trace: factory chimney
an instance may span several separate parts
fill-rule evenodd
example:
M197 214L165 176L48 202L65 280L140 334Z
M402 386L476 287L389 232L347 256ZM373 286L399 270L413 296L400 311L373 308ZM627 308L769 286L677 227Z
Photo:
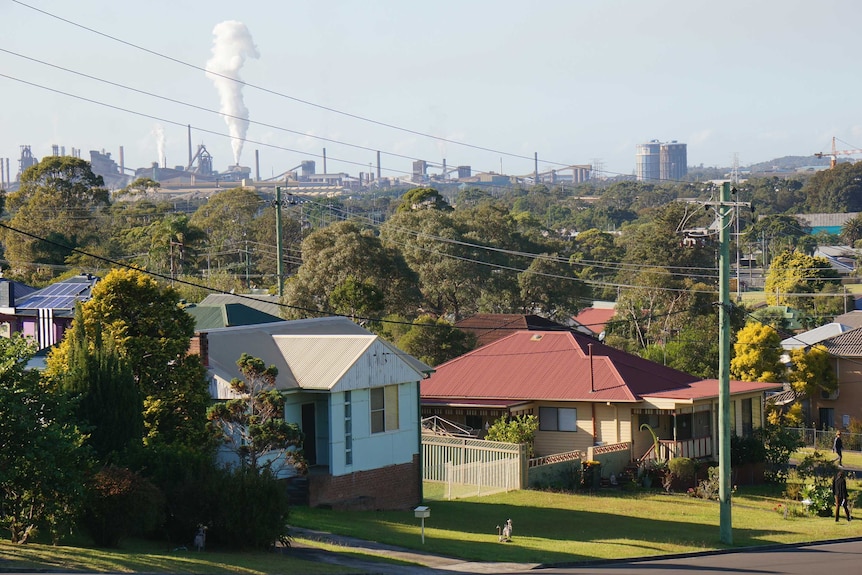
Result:
M324 174L328 174L327 168L326 165L326 148L323 148L323 172Z
M188 158L189 156L188 165L190 170L193 160L192 145L191 128L190 123L188 126L187 124L188 132Z
M377 179L380 180L381 178L381 167L380 152L378 149L377 154Z
M124 147L120 145L119 150L119 158L120 172L121 176L125 176L124 159Z
M255 149L255 181L260 181L260 176L259 155L259 149Z
M538 185L539 183L538 166L538 156L537 152L534 152L534 185Z

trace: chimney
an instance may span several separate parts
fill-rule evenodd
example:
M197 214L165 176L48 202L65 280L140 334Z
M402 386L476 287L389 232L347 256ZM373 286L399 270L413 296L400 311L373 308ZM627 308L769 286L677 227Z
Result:
M188 355L199 355L202 363L204 367L209 367L207 332L197 332L190 341Z
M14 282L3 279L0 282L0 308L10 308L14 307L15 294L14 293Z

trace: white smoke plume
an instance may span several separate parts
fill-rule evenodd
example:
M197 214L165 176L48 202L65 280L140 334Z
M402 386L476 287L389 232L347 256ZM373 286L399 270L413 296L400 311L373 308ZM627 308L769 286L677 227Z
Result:
M163 163L166 163L165 151L166 147L166 141L164 129L160 124L156 124L151 131L156 140L157 154L157 163L162 167L166 167Z
M212 56L207 63L207 77L211 79L219 93L220 103L220 111L228 127L230 133L235 165L239 165L241 154L249 123L248 112L243 100L242 91L243 84L240 80L239 72L247 58L258 58L259 54L246 25L237 21L230 20L219 23L213 28L213 37Z

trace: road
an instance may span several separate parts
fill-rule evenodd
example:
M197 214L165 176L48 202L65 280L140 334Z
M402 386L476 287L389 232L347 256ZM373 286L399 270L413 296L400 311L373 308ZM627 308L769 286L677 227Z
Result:
M862 537L848 540L796 546L786 546L728 552L699 554L664 559L605 563L573 567L558 567L537 571L542 574L583 574L643 575L651 573L671 573L681 575L709 572L720 572L738 574L775 575L810 575L820 573L862 573ZM537 574L535 570L522 572Z

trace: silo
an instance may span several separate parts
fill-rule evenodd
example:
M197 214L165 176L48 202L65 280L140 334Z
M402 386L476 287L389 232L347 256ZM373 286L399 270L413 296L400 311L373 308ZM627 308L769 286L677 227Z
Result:
M661 176L660 167L660 155L661 145L658 140L653 140L648 143L637 145L636 152L636 175L638 181L655 181L659 180Z
M660 157L660 176L662 180L681 180L687 173L687 145L676 141L661 144Z

